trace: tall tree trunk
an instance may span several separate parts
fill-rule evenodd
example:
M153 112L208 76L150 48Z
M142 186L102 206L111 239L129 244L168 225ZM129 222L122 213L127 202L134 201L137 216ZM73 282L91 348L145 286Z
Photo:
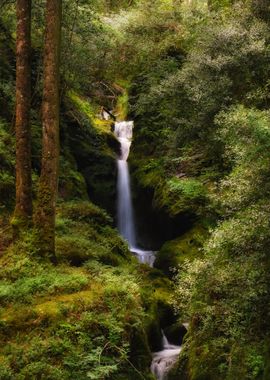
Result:
M38 230L40 237L40 250L41 254L48 256L52 261L56 261L55 254L55 217L58 183L59 149L59 77L60 55L61 18L62 10L62 0L47 0L46 5L46 25L44 55L44 82L42 108L42 159L41 174L39 184L37 208L35 216L35 224Z
M20 230L26 228L31 220L32 212L32 198L31 167L31 142L30 119L31 93L31 67L30 63L31 47L31 0L17 0L17 30L16 53L16 204L14 214L12 221L15 236L19 234Z

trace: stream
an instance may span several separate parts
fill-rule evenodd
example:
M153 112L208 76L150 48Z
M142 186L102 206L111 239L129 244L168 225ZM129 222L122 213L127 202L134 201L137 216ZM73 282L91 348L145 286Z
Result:
M132 201L128 160L132 139L134 123L133 121L123 121L121 122L116 122L115 125L114 132L121 146L121 153L117 160L118 175L117 180L117 224L119 232L128 243L130 250L137 258L139 262L153 267L155 259L155 251L144 250L137 246L136 239L134 216ZM157 380L165 380L167 374L170 369L176 362L179 354L181 350L181 346L176 346L169 343L168 340L163 331L162 332L162 351L152 353L151 371L155 376Z

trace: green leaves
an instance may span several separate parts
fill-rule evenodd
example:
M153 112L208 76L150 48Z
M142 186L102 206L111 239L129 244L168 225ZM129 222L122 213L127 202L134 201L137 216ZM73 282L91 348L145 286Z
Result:
M270 113L267 111L262 111L255 109L248 109L241 105L240 105L220 113L216 118L216 122L220 129L219 135L225 146L225 152L230 159L240 163L245 161L250 162L256 160L261 160L267 156L267 151L270 147Z
M192 209L196 210L202 205L206 202L207 191L203 184L199 181L195 179L188 178L184 179L174 177L161 184L161 188L157 188L155 192L154 199L154 204L157 206L155 207L164 208L168 210L169 215L173 216L177 215L182 212L183 213Z

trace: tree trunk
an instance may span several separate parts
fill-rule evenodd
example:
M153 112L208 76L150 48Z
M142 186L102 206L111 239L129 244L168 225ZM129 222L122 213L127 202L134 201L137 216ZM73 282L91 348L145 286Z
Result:
M15 236L17 236L21 230L26 228L31 220L32 212L32 198L31 167L31 142L30 119L31 93L31 67L30 63L31 47L31 0L17 0L17 29L16 52L16 204L14 214L12 221Z
M40 253L49 257L52 261L56 262L55 251L55 217L58 183L59 149L59 82L60 48L61 22L62 5L62 0L47 0L46 7L46 25L44 55L44 82L42 108L42 157L41 174L39 184L37 208L35 216L35 224L38 230L40 238Z

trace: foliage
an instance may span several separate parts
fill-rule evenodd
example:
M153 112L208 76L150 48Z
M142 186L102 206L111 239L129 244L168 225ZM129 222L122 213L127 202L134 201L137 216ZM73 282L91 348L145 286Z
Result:
M267 300L269 296L268 283L268 270L269 260L266 254L266 249L269 239L269 217L268 206L257 205L245 211L228 221L223 222L215 231L205 249L205 258L188 264L179 272L176 291L176 308L180 308L183 313L187 313L182 317L191 319L191 335L193 339L189 341L191 378L200 378L201 368L200 362L204 361L204 374L208 373L210 378L225 378L232 379L240 375L244 378L251 379L255 378L250 360L250 351L245 352L246 345L251 345L253 352L252 357L257 356L261 358L258 374L262 375L263 366L264 348L261 343L264 339L264 332L267 328L267 322L263 320L263 315L269 312ZM241 364L237 361L238 355L241 355ZM208 353L214 353L215 358ZM253 331L252 336L249 331Z
M160 328L177 321L168 304L172 291L170 282L160 271L170 276L175 272L174 306L182 321L190 320L190 328L180 359L171 376L190 380L269 379L269 205L270 179L269 144L270 140L269 91L270 75L269 52L269 5L266 0L234 1L196 1L146 0L128 1L64 0L61 81L61 149L58 215L56 221L58 266L54 267L40 258L35 232L30 230L17 242L9 246L10 232L7 226L8 214L14 200L14 134L13 130L15 47L15 2L5 1L0 17L0 212L4 211L0 221L0 320L0 379L125 379L149 378L150 346L154 350L160 350ZM113 111L120 119L133 118L135 122L133 147L130 158L133 180L156 218L164 231L170 229L177 238L164 244L157 256L156 265L160 270L137 265L114 227L112 218L92 201L115 214L115 158L120 148L111 130L113 122L100 120L101 105ZM32 111L34 190L40 168L41 128L40 114L44 17L44 0L33 2ZM209 219L213 223L208 235L198 224L208 224ZM191 225L192 229L180 236Z
M7 125L4 121L0 119L0 180L0 208L4 207L9 204L12 198L10 194L14 195L15 180L14 175L14 163L15 165L14 156L14 147L15 143L13 138L11 135Z
M168 210L169 215L174 216L182 212L191 211L190 202L197 211L201 203L202 206L205 202L206 196L206 191L202 183L195 179L180 179L173 177L175 178L168 179L162 186L162 190L157 189L155 194L154 199L155 204L159 207L163 207Z
M145 316L141 294L142 280L132 260L126 246L111 226L111 219L105 212L89 202L70 202L58 205L57 234L57 253L59 264L55 266L39 258L34 231L26 233L24 238L9 247L4 256L0 257L0 296L1 300L0 317L0 338L3 343L0 352L0 377L4 379L27 379L41 376L54 379L104 379L114 375L119 378L125 373L136 374L136 368L129 358L134 331L143 334ZM67 260L69 249L73 249L75 256L86 250L84 260L71 265ZM148 373L150 354L145 347L145 366L140 369ZM92 250L92 256L87 254L87 249ZM66 240L65 245L60 243Z
M202 246L208 235L207 229L199 225L196 225L190 230L178 238L170 241L165 242L165 243L157 254L154 266L159 269L163 271L166 275L170 277L174 277L176 269L177 268L182 266L187 259L191 263L195 259L201 256Z
M135 59L130 58L131 82L130 95L131 111L135 121L136 131L132 159L134 167L134 177L143 188L152 191L154 205L174 217L182 212L195 213L205 220L210 216L215 222L208 241L194 260L192 249L188 249L186 265L182 260L176 280L175 307L184 321L190 319L191 325L182 360L178 367L176 378L203 379L258 379L267 378L268 326L264 316L269 314L268 274L269 270L268 248L269 236L269 111L269 32L268 7L264 1L248 2L208 2L209 7L181 5L181 17L176 20L177 30L171 39L169 27L163 35L162 26L169 20L168 13L159 13L163 5L144 7L148 20L139 19L140 31L126 18L125 30L137 43L134 48ZM160 268L177 265L178 242L182 242L180 237L157 255L161 261ZM164 44L160 43L159 37L163 38ZM151 17L147 12L149 8L152 12Z

